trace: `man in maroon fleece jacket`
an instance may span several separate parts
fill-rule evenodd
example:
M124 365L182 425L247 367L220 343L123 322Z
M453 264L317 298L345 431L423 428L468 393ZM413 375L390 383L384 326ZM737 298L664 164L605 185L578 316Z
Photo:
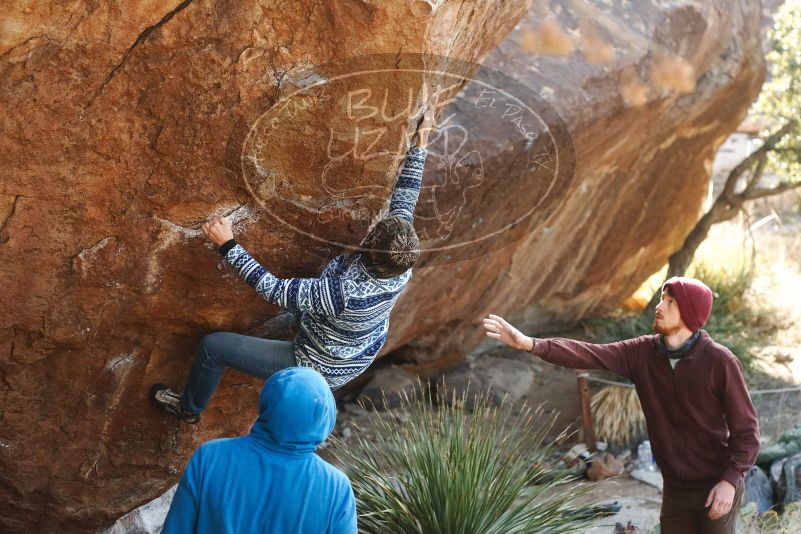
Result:
M705 284L692 278L673 277L662 286L662 299L656 308L653 326L656 335L647 335L608 344L596 344L561 338L539 339L526 336L499 316L491 315L483 321L487 336L500 340L511 347L531 352L546 361L566 367L581 369L604 369L628 378L634 384L643 409L655 459L663 474L664 488L660 518L662 534L733 533L743 490L743 474L754 464L759 448L759 433L757 417L746 386L740 362L727 348L713 341L702 328L711 314L712 292Z

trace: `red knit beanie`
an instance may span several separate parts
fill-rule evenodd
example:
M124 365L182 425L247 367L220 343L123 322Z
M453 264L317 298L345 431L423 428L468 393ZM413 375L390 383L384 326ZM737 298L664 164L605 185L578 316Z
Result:
M699 280L686 277L672 277L663 284L662 292L670 288L670 293L677 302L682 320L691 331L695 331L704 326L710 315L713 301L713 294L709 287Z

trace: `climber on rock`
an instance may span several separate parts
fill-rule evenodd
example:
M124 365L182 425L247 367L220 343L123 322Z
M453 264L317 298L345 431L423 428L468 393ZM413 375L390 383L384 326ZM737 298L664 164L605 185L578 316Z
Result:
M294 341L272 340L226 332L216 332L202 337L183 395L161 384L153 384L150 396L158 405L185 422L195 423L211 397L226 367L231 367L251 375L266 379L279 370L296 365L310 367L320 372L332 388L338 388L362 373L372 362L387 339L390 312L412 275L411 269L419 257L419 241L413 226L413 213L418 199L427 151L426 146L434 117L433 109L429 106L417 126L417 142L410 147L391 197L388 216L378 221L363 239L360 252L343 254L334 258L317 278L278 278L264 268L234 239L230 223L219 217L202 225L203 233L216 244L224 258L257 293L267 300L300 315L299 331Z

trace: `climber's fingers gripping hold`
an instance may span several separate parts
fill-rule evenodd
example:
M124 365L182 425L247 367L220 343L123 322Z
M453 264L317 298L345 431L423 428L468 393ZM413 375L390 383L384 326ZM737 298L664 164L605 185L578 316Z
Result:
M227 219L219 217L213 217L212 219L203 224L201 228L205 236L215 243L218 247L233 238L233 232L231 224Z
M434 128L435 120L434 121L435 112L433 107L428 104L422 118L418 124L416 132L417 136L417 145L424 148L426 147L431 130Z

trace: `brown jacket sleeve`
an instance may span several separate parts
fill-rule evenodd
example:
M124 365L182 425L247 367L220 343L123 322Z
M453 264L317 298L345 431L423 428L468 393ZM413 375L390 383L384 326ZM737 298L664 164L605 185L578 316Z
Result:
M535 339L534 347L531 352L546 361L565 367L579 369L596 369L607 370L632 380L634 356L637 352L637 345L647 340L647 336L640 337L606 344L596 344L563 338Z
M733 355L726 359L724 378L723 402L727 425L729 430L729 437L727 450L728 464L721 477L736 487L740 479L754 464L758 454L760 443L760 436L757 416L745 383L740 361Z

